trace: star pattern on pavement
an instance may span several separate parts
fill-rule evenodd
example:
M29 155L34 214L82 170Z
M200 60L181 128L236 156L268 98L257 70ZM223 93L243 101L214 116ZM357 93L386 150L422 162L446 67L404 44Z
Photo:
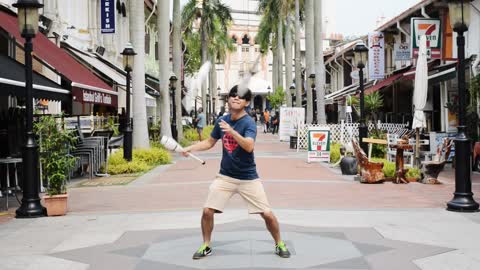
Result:
M292 254L288 260L274 255L274 243L263 222L249 219L215 226L212 245L213 255L200 260L192 260L192 255L201 243L201 233L199 229L186 229L139 231L127 231L113 243L49 254L55 257L91 265L89 269L117 269L140 270L154 269L171 270L219 269L240 270L298 269L325 270L393 270L397 269L408 270L419 269L412 261L452 250L447 248L386 239L373 228L323 228L282 225L282 236Z

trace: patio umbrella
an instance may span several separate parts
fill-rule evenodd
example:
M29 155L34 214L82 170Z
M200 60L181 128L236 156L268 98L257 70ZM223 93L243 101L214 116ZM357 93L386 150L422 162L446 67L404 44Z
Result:
M418 166L419 152L419 128L426 128L426 120L424 110L427 101L428 87L428 76L427 57L426 36L422 35L420 39L419 53L417 61L415 74L414 93L413 97L414 113L412 128L416 130L416 147L415 156L417 160L417 164Z

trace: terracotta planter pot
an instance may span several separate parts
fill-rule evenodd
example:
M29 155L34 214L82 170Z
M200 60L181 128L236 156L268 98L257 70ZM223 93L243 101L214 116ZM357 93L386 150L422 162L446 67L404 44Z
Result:
M419 180L415 177L408 177L405 179L409 182L416 182Z
M66 214L67 210L67 204L68 194L63 194L59 195L49 196L47 195L43 197L44 201L44 204L47 210L47 215L50 216L62 216Z

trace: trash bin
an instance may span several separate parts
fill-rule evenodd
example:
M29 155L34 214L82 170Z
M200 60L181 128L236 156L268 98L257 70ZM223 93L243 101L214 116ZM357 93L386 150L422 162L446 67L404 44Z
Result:
M290 149L296 149L297 147L297 140L298 140L297 136L290 136Z

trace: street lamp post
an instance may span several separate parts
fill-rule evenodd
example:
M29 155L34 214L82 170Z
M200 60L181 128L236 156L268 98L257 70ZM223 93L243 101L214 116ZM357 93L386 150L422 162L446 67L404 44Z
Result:
M295 96L295 92L296 88L295 89L295 85L294 83L290 86L289 90L290 89L291 98L292 102L291 101L292 107L295 107L295 99L294 101Z
M315 80L316 76L315 73L313 73L309 75L310 84L312 92L313 108L313 120L315 124L317 121L316 117L317 113L316 114L315 107L318 111L318 108L316 108L316 100L315 102L316 97L316 93L315 89L316 85L315 84Z
M360 145L364 152L367 153L368 149L367 143L363 142L364 138L368 137L368 127L366 126L365 119L364 96L364 75L363 70L367 61L368 53L368 49L362 40L355 45L354 50L354 59L355 65L359 70L359 78L360 100L360 112L359 135L359 139Z
M171 128L172 136L175 140L179 139L177 137L178 133L177 135L176 113L175 94L176 87L176 83L178 79L177 79L176 75L172 73L169 80L170 80L170 90L172 106L172 117Z
M12 5L18 9L18 22L21 35L25 40L25 81L26 117L26 142L23 153L24 178L23 191L23 196L20 207L16 211L16 218L31 218L46 216L46 210L41 204L38 192L39 192L38 148L33 131L33 80L32 57L33 45L32 40L35 36L38 30L38 26L39 16L38 9L44 6L36 0L20 0Z
M124 135L124 150L123 155L125 160L130 161L132 160L132 150L133 140L132 138L133 128L131 124L130 112L131 96L131 89L130 85L131 81L131 76L130 74L133 69L134 61L134 57L136 54L130 42L126 46L121 54L123 57L123 66L126 73L126 109Z
M478 211L479 205L473 198L471 178L471 142L467 135L465 121L466 115L466 97L465 66L465 41L464 32L468 31L468 27L470 22L470 0L448 0L450 20L453 30L457 33L458 71L457 77L458 79L458 93L459 105L457 135L455 139L455 190L453 199L447 203L447 210L462 212L467 212Z
M209 124L210 124L210 117L211 113L210 102L210 94L208 93L206 93L206 104L207 102L205 110L206 112L206 119L207 117L206 123Z

